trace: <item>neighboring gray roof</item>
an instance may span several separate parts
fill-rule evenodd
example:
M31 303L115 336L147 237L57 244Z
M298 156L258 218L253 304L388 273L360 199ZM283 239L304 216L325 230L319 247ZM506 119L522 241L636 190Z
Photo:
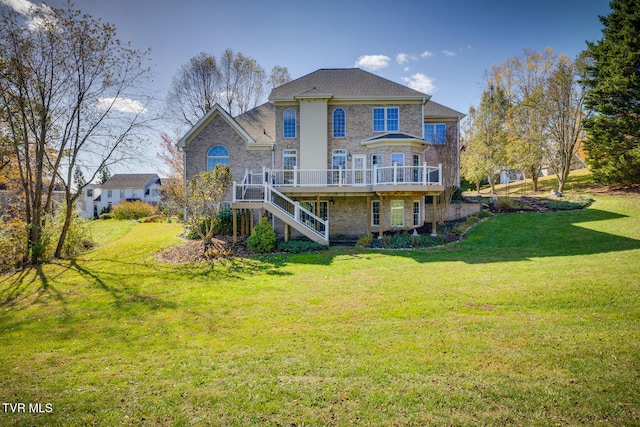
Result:
M424 109L424 113L425 119L434 118L456 118L462 119L467 115L440 104L430 100L425 104Z
M267 102L234 118L234 119L253 139L257 143L273 143L275 140L275 109L273 104Z
M294 100L296 95L323 93L341 99L395 98L404 99L409 98L422 99L427 98L431 96L357 68L349 69L321 69L273 89L269 97L269 101L284 100Z
M99 187L103 189L123 189L127 188L142 189L159 179L158 174L116 174Z

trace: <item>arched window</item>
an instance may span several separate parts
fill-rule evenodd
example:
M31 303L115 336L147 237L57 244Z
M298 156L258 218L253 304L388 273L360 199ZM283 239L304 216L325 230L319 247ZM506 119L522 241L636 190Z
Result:
M333 138L341 137L345 137L345 113L344 109L340 108L336 108L333 112Z
M207 170L213 170L216 164L230 165L230 160L229 153L228 149L223 146L218 145L210 148L207 154Z
M290 108L284 111L283 124L283 133L284 138L296 138L296 114L295 110Z

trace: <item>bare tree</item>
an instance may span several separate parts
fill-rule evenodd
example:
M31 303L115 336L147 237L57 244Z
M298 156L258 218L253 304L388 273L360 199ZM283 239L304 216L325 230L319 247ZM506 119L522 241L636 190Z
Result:
M177 118L179 122L191 127L218 102L222 102L223 97L221 92L222 76L215 57L203 52L190 59L187 64L182 65L172 80L167 99L167 106L169 110L170 116Z
M264 97L264 82L266 75L263 68L254 60L239 52L235 53L230 49L226 49L223 53L220 60L221 66L223 97L225 101L227 111L234 116L242 113L258 105Z
M268 81L269 89L274 89L272 88L278 87L291 81L292 79L287 68L287 67L276 65L272 68Z
M149 69L144 64L148 57L148 52L136 50L118 41L114 26L97 21L69 5L63 9L50 8L46 6L30 9L30 26L19 15L5 7L0 18L0 50L3 60L0 70L0 102L7 111L8 133L17 160L25 201L25 215L29 228L28 244L32 263L39 262L44 246L42 231L46 213L51 210L52 192L58 182L65 190L66 217L54 256L60 256L73 212L73 204L82 193L85 184L96 178L101 170L115 162L127 158L137 140L136 130L142 125L141 119L146 110L145 106L137 100L139 86L148 75ZM88 179L74 180L80 174Z
M566 55L561 55L555 67L548 80L548 87L545 99L545 105L548 116L547 122L548 140L545 150L546 159L558 177L560 193L564 191L564 187L572 165L579 150L584 135L583 124L584 116L583 107L585 96L584 86L580 83L585 67L580 58L572 62Z

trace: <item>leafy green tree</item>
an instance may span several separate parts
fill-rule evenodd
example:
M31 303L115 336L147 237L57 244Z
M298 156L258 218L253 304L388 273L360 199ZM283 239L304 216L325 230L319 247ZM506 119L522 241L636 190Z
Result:
M477 183L479 175L484 172L489 179L493 195L495 192L495 179L507 165L507 153L508 135L505 124L509 105L502 88L489 84L488 88L484 91L478 108L471 108L466 127L465 144L465 151L463 159L463 173L466 178Z
M526 176L531 178L533 183L533 190L537 192L538 180L542 167L544 149L547 139L545 133L547 125L546 109L544 103L544 94L546 90L548 79L556 59L553 49L547 48L541 52L525 49L522 56L510 58L502 64L493 66L491 72L491 76L496 85L502 87L509 102L506 124L508 135L507 155L509 164L514 168L522 170Z
M640 183L640 0L613 0L610 4L612 11L608 16L599 17L604 26L602 39L594 43L589 42L585 53L589 63L585 80L587 91L585 106L591 114L584 123L589 135L584 145L589 157L589 164L593 172L594 179L602 183L624 185Z

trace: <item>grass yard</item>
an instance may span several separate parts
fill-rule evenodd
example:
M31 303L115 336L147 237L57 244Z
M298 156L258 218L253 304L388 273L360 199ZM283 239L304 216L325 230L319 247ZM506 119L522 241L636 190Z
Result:
M640 425L640 197L598 195L588 210L498 215L473 227L466 240L452 246L422 251L373 251L338 248L311 254L266 256L218 264L172 265L158 262L153 254L178 243L179 224L95 222L104 245L79 257L0 278L0 425L38 426L190 425L315 425L530 425ZM26 411L15 413L8 404L24 403Z

